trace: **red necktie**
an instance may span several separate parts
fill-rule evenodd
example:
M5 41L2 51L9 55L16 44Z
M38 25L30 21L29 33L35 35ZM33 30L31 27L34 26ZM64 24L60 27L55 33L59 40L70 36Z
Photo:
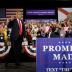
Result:
M19 33L21 36L22 32L22 24L20 20L19 21L18 25L19 23Z

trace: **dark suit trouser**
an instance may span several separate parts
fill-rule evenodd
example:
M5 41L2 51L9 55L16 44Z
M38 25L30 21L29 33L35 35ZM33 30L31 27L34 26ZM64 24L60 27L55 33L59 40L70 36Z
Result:
M15 41L11 40L11 49L9 53L9 55L6 61L7 64L9 61L9 60L14 61L15 64L19 64L20 62L20 58L22 46L22 42L20 37ZM9 58L11 59L8 59Z

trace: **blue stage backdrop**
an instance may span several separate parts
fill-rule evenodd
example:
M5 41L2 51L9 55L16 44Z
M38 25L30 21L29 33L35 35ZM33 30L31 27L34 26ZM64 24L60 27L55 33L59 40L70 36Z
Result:
M37 68L36 66L37 69L37 72L69 72L72 68L72 38L38 38L36 43L37 45L37 53L36 60L37 66L36 64Z

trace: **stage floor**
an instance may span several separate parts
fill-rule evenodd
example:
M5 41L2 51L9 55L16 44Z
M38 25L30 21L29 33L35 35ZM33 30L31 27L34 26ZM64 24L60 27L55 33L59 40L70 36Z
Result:
M0 72L36 72L36 62L24 62L26 63L21 63L21 66L17 67L14 63L9 63L7 68L6 66L5 68L4 63L0 63Z

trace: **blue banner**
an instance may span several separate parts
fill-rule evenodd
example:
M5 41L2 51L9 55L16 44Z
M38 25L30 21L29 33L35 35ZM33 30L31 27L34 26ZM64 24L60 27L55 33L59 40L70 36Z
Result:
M55 15L55 10L53 9L49 9L47 10L27 10L26 13L28 15Z
M69 72L72 68L72 38L38 38L36 43L37 47L37 52L36 61L37 65L36 63L37 68L36 66L37 69L37 72Z

